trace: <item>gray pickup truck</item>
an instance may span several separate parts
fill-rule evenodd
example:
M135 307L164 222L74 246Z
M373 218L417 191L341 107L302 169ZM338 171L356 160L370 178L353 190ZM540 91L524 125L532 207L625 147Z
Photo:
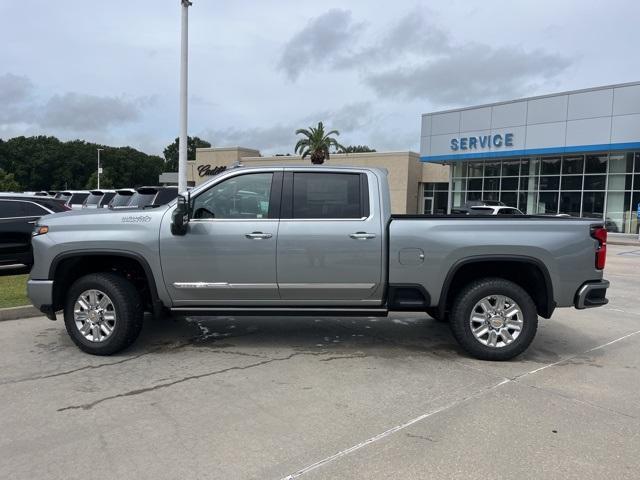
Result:
M607 233L601 220L523 216L434 216L392 215L386 172L375 168L297 166L293 167L236 168L225 171L166 206L130 211L94 210L44 216L35 227L32 242L35 261L28 284L29 297L51 320L63 309L66 329L79 348L91 354L110 355L130 345L140 333L145 309L157 315L168 312L186 315L243 315L386 316L389 311L417 311L448 322L456 339L468 353L480 359L505 360L524 352L535 336L539 316L549 319L556 307L589 308L606 304L607 281L603 279Z

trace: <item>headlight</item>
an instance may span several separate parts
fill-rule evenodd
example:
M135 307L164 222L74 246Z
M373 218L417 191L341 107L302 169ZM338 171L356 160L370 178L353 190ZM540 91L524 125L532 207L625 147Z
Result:
M49 229L49 227L48 226L40 225L35 225L34 229L32 233L32 236L36 236L41 235L48 233Z

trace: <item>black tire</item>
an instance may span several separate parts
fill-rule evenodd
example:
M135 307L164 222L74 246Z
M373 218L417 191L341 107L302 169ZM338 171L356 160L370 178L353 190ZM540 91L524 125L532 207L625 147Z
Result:
M142 328L144 315L142 303L139 295L133 284L123 277L112 273L97 273L83 276L72 285L67 294L64 311L64 319L67 332L76 345L82 350L92 355L112 355L130 346L137 338ZM79 331L74 319L74 305L79 296L84 292L91 289L95 289L105 293L111 299L116 315L116 323L110 336L103 341L95 342L89 340Z
M536 306L531 297L525 290L518 285L510 281L498 278L488 278L475 281L466 286L454 300L450 316L450 325L453 335L465 351L476 358L484 360L500 361L512 359L526 350L533 340L537 331L538 319ZM481 299L492 295L503 295L509 297L519 305L523 318L523 323L519 335L509 344L499 347L491 347L480 342L474 335L471 328L470 321L472 310Z

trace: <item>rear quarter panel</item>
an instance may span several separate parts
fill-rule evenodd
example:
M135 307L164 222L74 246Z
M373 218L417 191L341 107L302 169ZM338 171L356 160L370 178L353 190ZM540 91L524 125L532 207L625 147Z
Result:
M515 256L528 257L542 262L547 269L552 283L554 299L558 306L572 306L577 289L587 280L597 280L602 278L602 271L595 269L595 249L598 241L590 237L590 225L603 223L596 220L524 217L504 218L404 218L400 216L392 219L389 228L390 241L389 258L389 283L421 284L431 296L431 306L437 305L448 273L458 264L468 258L486 256ZM418 248L424 252L424 262L412 265L402 265L399 260L401 249Z

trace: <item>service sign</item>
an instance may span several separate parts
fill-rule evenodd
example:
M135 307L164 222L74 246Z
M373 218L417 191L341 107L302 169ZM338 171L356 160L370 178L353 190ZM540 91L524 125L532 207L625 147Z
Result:
M472 136L468 136L452 138L450 142L450 149L453 151L481 151L513 146L514 134L510 132L509 133Z

